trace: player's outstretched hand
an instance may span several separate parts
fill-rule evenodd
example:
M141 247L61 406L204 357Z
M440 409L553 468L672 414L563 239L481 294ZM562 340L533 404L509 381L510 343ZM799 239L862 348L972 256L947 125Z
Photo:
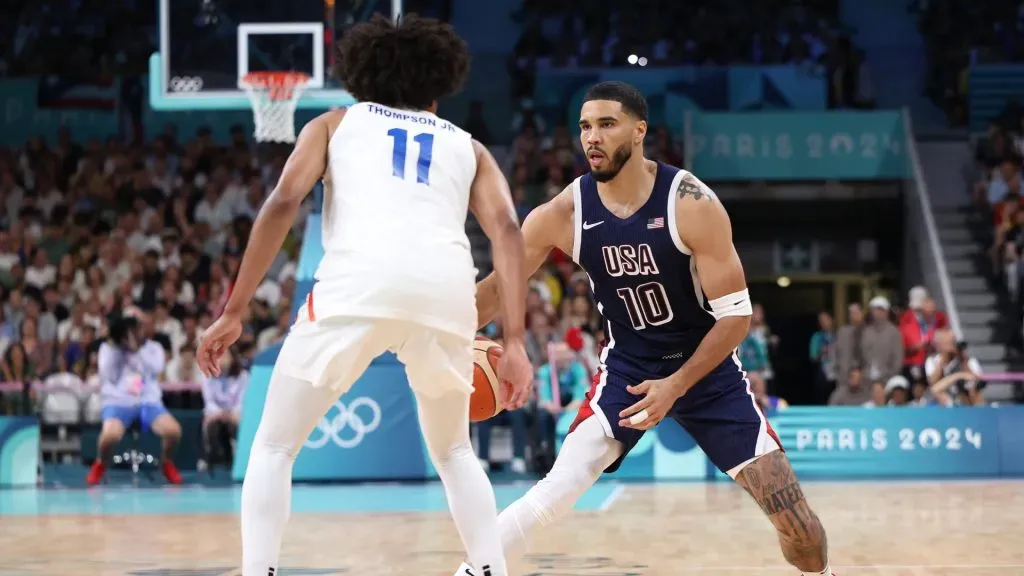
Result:
M240 318L232 315L222 315L199 336L199 345L196 356L201 371L208 377L219 376L221 370L219 364L220 358L241 335L242 327Z
M506 342L497 369L497 376L502 385L503 396L502 403L505 409L511 410L523 407L529 398L534 378L533 367L525 351L525 345L521 342Z
M665 418L675 401L682 395L674 379L647 380L638 385L626 387L631 394L644 396L638 402L620 412L620 426L641 430L647 430L652 428Z

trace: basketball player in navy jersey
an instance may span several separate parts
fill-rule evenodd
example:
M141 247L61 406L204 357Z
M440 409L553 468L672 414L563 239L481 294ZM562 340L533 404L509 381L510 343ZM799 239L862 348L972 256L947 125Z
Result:
M531 212L523 224L528 272L532 275L555 247L562 250L587 272L608 333L599 372L549 474L498 517L507 560L523 555L533 531L565 514L603 472L613 472L643 434L667 417L687 430L712 462L751 494L777 530L784 558L806 575L830 575L825 530L806 500L776 435L759 408L734 351L748 332L752 309L741 263L734 247L729 217L714 193L691 173L644 158L643 143L647 130L647 103L638 89L618 81L596 84L586 95L579 120L580 136L591 170L550 201ZM483 327L499 309L499 286L493 274L477 285L478 322ZM457 574L481 576L469 564L463 564Z

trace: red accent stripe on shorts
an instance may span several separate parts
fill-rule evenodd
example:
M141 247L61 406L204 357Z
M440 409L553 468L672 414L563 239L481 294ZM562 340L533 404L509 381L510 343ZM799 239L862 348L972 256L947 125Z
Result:
M771 425L764 411L762 406L755 401L755 405L757 409L761 414L761 416L764 420L766 425L766 430L768 434L776 443L781 451L785 453L785 449L778 435Z
M316 316L314 310L313 301L313 290L311 289L307 296L307 308L308 320L312 322L316 322Z
M604 370L599 369L592 378L591 386L586 395L584 403L581 405L575 418L569 429L570 433L582 422L594 414L593 408L591 406L591 401L595 394Z

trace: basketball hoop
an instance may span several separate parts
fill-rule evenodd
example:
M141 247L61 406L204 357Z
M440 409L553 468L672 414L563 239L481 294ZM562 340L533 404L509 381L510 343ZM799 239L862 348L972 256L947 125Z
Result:
M294 116L298 101L310 78L307 74L291 71L281 72L255 72L246 74L239 82L240 86L248 95L254 112L255 138L258 142L272 142L293 143L296 139L294 124Z

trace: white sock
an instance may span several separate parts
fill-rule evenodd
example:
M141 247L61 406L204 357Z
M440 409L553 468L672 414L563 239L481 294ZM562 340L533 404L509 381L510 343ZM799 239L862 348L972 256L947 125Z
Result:
M827 563L824 570L820 572L803 572L802 575L805 576L832 576L833 572Z
M444 487L451 514L476 576L508 576L498 528L496 501L491 483L478 461L471 444L469 434L469 396L461 392L452 392L437 398L417 394L418 412L423 433L432 460Z

